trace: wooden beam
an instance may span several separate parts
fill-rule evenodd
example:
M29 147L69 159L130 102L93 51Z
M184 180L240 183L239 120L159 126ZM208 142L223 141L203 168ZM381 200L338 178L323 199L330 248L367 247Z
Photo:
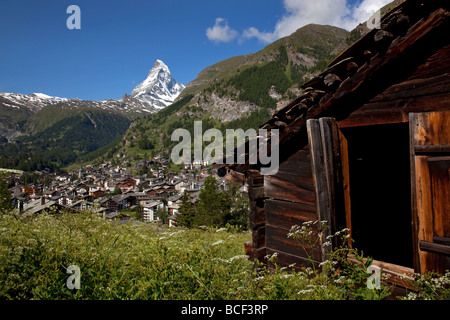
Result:
M348 142L342 131L339 130L339 141L341 166L342 178L342 185L344 201L344 206L346 227L350 229L349 233L350 237L348 239L348 244L349 248L352 248L352 235L351 212L351 208L350 185L349 160L348 151Z
M377 266L382 269L383 274L389 274L390 276L386 281L399 286L414 290L418 289L416 284L414 280L414 269L394 264L376 260L373 260L372 265ZM361 262L358 261L353 255L349 255L348 260L356 265L362 266ZM367 259L365 257L363 260L365 264Z
M324 167L326 175L328 198L328 229L325 234L325 237L336 232L336 197L337 191L336 189L338 172L337 166L339 150L339 140L338 129L336 121L334 118L320 118L319 121L320 126L322 143L324 158Z
M427 154L434 153L432 154L439 153L450 153L450 145L416 145L415 147L415 151L416 155L419 154Z
M315 188L316 200L316 205L318 216L320 221L330 221L329 203L328 194L328 189L326 173L324 169L325 163L322 138L319 120L315 119L311 119L307 121L307 127L311 157L311 164Z
M414 148L415 142L414 135L417 119L417 115L413 113L409 113L409 128L410 160L411 194L411 207L412 229L413 258L413 263L415 272L420 272L420 257L418 244L417 240L419 236L419 223L418 208L417 197L416 178L415 157Z
M420 250L434 253L443 254L450 256L450 246L448 245L435 243L422 240L419 242Z

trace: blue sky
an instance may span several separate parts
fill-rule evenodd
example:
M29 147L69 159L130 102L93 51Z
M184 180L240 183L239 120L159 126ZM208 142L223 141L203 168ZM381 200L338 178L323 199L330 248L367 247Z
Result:
M230 57L258 51L271 42L293 32L298 28L309 23L330 24L350 29L359 22L364 21L374 10L391 1L387 0L141 0L69 0L16 0L3 2L0 6L0 91L27 94L37 92L60 97L92 100L119 99L126 93L130 94L133 88L145 79L155 60L160 58L168 65L174 78L185 85L194 79L201 70L210 65ZM70 15L65 12L70 5L77 5L81 10L81 30L69 30L65 24Z

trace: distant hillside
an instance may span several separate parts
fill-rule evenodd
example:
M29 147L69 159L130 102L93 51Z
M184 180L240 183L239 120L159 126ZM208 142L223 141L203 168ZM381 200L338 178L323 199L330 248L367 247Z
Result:
M17 137L13 143L4 140L0 142L0 167L24 170L40 170L46 168L53 170L64 167L78 160L94 158L106 151L108 145L118 141L126 131L131 122L128 118L121 114L93 108L63 109L59 107L49 105L32 117L39 119L35 123L34 134Z
M170 140L172 131L178 128L183 128L193 131L193 120L203 120L203 131L213 127L222 130L229 128L257 128L268 119L276 109L282 107L301 93L300 86L311 78L323 71L334 57L360 37L364 33L359 31L350 33L345 30L336 27L311 24L299 29L294 33L273 43L256 53L226 59L202 70L194 81L189 83L172 105L157 113L137 120L131 125L124 138L117 146L113 153L120 158L134 160L150 157L159 153L168 155L172 147L178 143Z

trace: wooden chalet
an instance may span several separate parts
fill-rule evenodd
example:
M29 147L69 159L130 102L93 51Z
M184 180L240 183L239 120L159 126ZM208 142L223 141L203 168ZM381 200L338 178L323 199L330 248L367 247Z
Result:
M308 265L307 256L295 241L287 237L291 227L309 221L326 221L329 229L314 249L314 264L325 260L328 248L322 245L327 235L348 227L355 247L375 259L375 263L392 275L420 273L431 270L443 273L450 268L450 14L450 0L406 0L382 17L380 29L373 29L332 61L326 71L303 85L304 93L278 112L260 128L279 129L280 166L276 174L263 176L260 172L261 165L235 164L222 168L221 174L240 183L248 183L251 212L252 242L246 244L247 253L253 258L268 263L264 256L278 252L278 263L285 267L294 263L298 266Z

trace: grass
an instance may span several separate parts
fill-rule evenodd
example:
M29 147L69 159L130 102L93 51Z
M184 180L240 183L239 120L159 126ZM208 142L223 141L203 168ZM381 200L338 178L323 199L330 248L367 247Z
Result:
M145 300L254 300L315 299L319 300L384 299L389 289L383 281L381 290L368 289L360 285L368 276L363 269L341 269L338 273L333 259L323 262L319 271L307 267L293 273L277 265L276 255L267 257L275 266L275 271L269 271L263 266L250 262L244 254L243 243L251 239L251 232L238 232L234 229L198 228L193 229L161 227L153 224L114 224L87 212L82 214L45 214L27 218L12 213L0 215L0 299L41 299L58 300L75 299L98 300L120 299ZM448 274L444 277L421 278L421 290L408 296L413 299L444 299L448 296L450 279ZM67 281L70 276L66 269L73 265L80 268L80 289L68 290Z

